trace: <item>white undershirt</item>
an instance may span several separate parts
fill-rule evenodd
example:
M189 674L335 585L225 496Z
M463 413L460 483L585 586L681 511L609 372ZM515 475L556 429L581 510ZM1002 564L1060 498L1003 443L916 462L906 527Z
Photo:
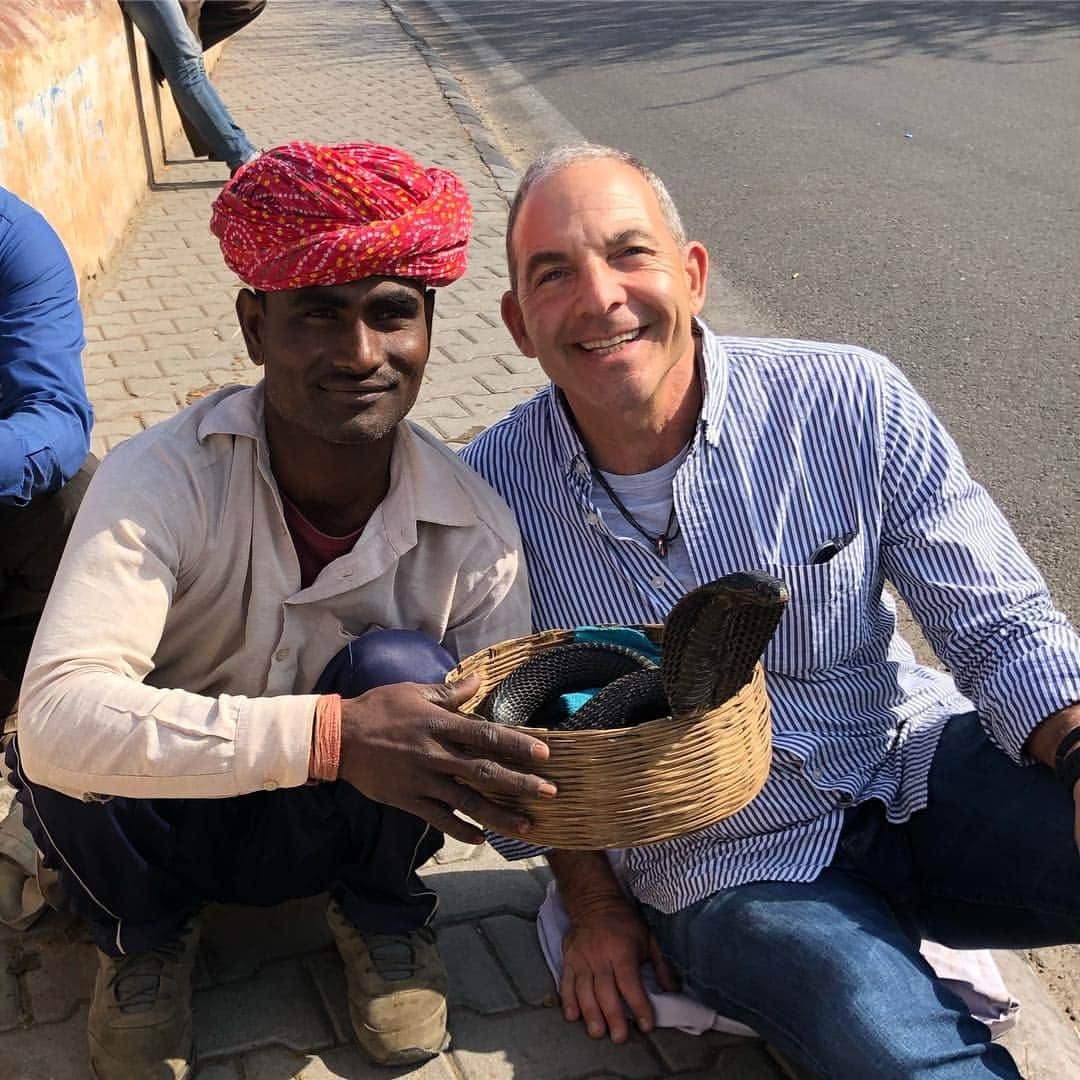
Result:
M673 504L673 480L691 447L688 442L675 457L657 468L640 474L622 475L600 471L601 475L644 531L655 537L666 532ZM591 493L593 502L610 531L617 537L632 540L648 548L653 547L627 521L600 484L594 480ZM697 586L681 529L678 536L670 544L665 564L687 591Z

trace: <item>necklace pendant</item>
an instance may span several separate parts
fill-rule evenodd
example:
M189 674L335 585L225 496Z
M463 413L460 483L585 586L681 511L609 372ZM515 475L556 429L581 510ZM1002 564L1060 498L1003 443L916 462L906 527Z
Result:
M656 553L659 558L666 559L668 552L668 538L664 535L657 537L655 544Z

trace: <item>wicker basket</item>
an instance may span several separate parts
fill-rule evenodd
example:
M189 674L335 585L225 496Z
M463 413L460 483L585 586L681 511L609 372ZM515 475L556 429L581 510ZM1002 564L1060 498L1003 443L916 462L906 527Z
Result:
M672 838L710 825L741 810L760 791L768 773L771 757L770 710L760 663L750 681L738 694L710 712L693 719L662 718L624 729L565 732L542 728L521 728L548 744L551 757L537 770L559 788L555 799L521 798L485 793L492 800L525 812L533 822L527 841L572 851L637 846ZM479 690L461 709L471 714L488 693L521 663L545 648L574 641L573 630L553 630L507 641L467 657L446 676L450 683L476 672L482 681ZM658 644L662 635L662 626L637 626Z

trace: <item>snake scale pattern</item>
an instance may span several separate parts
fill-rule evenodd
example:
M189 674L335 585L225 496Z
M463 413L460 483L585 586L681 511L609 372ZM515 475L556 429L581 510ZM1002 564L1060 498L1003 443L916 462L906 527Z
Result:
M629 648L594 642L580 642L550 647L516 667L488 697L478 711L498 723L554 728L560 730L615 729L670 715L684 717L702 714L729 699L750 680L755 666L776 629L789 598L785 583L764 573L735 573L691 590L674 607L665 620L660 665ZM557 707L563 695L600 687L580 709L568 716Z

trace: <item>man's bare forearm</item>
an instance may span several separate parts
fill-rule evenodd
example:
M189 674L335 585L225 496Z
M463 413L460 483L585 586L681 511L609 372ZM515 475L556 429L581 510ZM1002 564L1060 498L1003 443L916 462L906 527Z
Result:
M548 853L547 857L558 885L563 902L572 921L576 922L584 915L597 908L615 901L626 903L625 897L604 851L568 851L556 850Z

